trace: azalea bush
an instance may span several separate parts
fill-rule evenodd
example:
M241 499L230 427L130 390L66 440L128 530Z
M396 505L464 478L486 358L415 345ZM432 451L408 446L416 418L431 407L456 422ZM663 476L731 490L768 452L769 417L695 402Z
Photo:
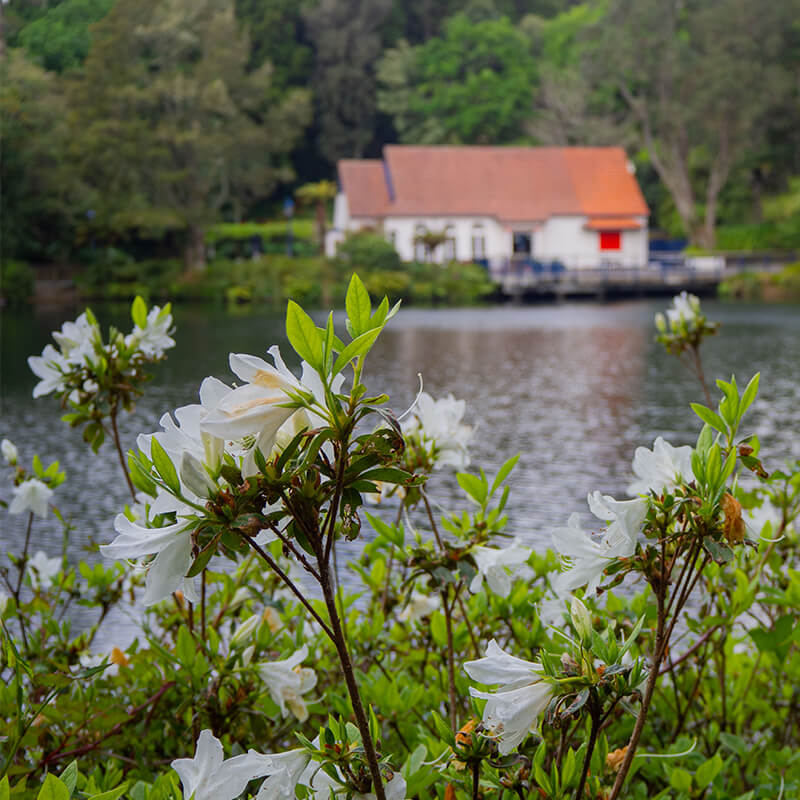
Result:
M9 514L29 514L24 551L10 554L0 602L3 642L0 710L8 732L0 742L0 800L13 796L133 798L376 800L558 798L776 798L800 793L800 633L796 519L800 511L800 464L767 465L747 424L760 379L719 381L714 402L702 369L702 340L717 330L690 295L680 295L656 327L667 352L689 360L706 402L691 404L698 435L692 444L656 441L633 452L628 500L590 492L587 507L596 521L585 531L576 512L552 532L553 550L535 553L505 512L516 454L492 474L470 464L472 432L465 402L420 391L410 409L392 411L389 397L369 391L370 350L396 311L385 299L376 306L356 276L347 291L345 326L319 325L295 302L288 305L285 330L301 369L290 370L276 346L261 355L230 354L231 379L205 378L195 402L162 416L159 430L141 435L119 469L132 494L93 566L29 554L34 519L54 513L64 474L34 458L29 469L10 440L1 443L12 485ZM68 411L66 421L115 434L112 415L129 406L145 381L144 366L163 357L172 340L170 311L135 304L131 337L112 331L105 343L89 313L61 330L53 347L30 364L42 380L35 394L56 393ZM428 492L444 470L455 470L460 496L444 511ZM114 644L113 618L131 614L141 632L125 649ZM95 610L94 622L76 636L68 620L74 603Z

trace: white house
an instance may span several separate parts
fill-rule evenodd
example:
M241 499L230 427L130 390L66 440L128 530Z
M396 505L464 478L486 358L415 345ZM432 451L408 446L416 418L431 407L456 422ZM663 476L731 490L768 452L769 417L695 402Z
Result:
M416 238L427 231L444 233L448 239L433 252L434 261L482 261L499 268L516 259L533 264L559 262L568 268L588 268L604 266L645 266L648 259L648 209L623 149L612 147L527 147L395 146L385 146L382 160L342 160L338 165L340 192L335 201L333 225L326 238L326 250L331 256L348 232L369 228L383 231L404 261L424 260L425 248Z

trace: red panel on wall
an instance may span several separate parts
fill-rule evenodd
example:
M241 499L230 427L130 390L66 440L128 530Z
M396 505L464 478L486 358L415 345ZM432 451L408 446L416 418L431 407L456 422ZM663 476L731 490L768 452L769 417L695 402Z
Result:
M621 235L620 231L600 231L600 250L621 250Z

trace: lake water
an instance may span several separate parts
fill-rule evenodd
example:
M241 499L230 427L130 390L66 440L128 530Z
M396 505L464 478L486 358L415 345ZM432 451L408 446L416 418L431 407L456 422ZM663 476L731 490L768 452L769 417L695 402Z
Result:
M692 374L654 343L653 314L664 307L664 301L632 301L622 303L436 310L405 309L390 323L367 362L366 381L371 390L389 392L394 410L403 411L415 396L420 372L427 391L436 397L450 391L467 401L466 423L474 425L473 463L491 472L515 452L523 454L510 480L509 531L540 549L548 547L553 526L563 524L572 511L586 511L586 493L597 489L623 498L634 449L661 434L674 444L694 443L700 424L688 408L689 401L702 401L702 393ZM56 494L57 505L74 526L67 551L72 559L83 557L89 541L106 542L114 538L112 520L128 497L111 442L94 457L76 432L59 421L61 410L53 398L31 399L35 379L25 363L28 355L40 353L55 328L78 313L74 310L2 314L2 373L0 377L0 436L14 440L25 463L37 452L45 463L58 458L68 477ZM721 332L705 344L705 366L709 378L736 375L741 385L760 369L762 390L744 428L760 436L768 470L790 457L800 458L800 306L707 303L703 304L709 318L722 322ZM222 309L176 308L177 344L134 412L121 422L124 445L133 447L137 433L154 431L163 412L197 400L198 385L207 374L229 381L228 352L260 354L277 342L288 357L281 316L253 308L234 314ZM2 561L6 550L19 550L24 537L24 520L1 511ZM59 554L61 527L53 520L36 523L33 548ZM451 474L438 472L429 489L445 509L454 506L455 482ZM94 308L102 323L131 328L125 309ZM3 471L0 496L9 498L8 471Z

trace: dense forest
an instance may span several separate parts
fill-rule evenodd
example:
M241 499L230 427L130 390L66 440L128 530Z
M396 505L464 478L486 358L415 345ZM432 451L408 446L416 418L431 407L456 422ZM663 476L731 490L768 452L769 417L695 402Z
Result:
M10 0L0 7L0 114L2 118L2 243L4 260L80 263L88 248L111 243L138 258L166 252L195 261L211 224L279 218L284 201L302 184L334 178L337 158L378 156L385 143L516 144L621 144L627 148L652 211L651 227L661 235L685 238L702 248L796 248L800 235L800 0L467 0Z

